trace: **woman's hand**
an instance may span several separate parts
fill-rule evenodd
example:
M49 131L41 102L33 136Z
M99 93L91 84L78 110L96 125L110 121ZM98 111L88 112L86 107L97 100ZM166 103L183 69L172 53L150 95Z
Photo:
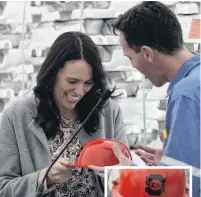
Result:
M67 182L72 176L72 169L74 168L65 166L65 164L68 164L68 160L64 159L65 158L60 158L53 166L49 173L48 174L47 181L47 185L51 185L56 183L60 183Z
M130 166L132 163L132 161L125 156L122 152L118 145L114 144L112 148L113 150L114 155L115 155L119 162L117 165L114 166ZM95 171L98 175L103 177L104 175L104 167L100 167L91 165L89 166L87 166L91 169Z
M75 167L66 166L64 165L68 165L68 160L64 159L65 158L60 158L52 167L48 174L46 181L47 185L47 187L49 187L54 184L59 183L67 182L72 176L72 169ZM47 168L45 168L45 169L41 171L39 179L41 180L47 170Z

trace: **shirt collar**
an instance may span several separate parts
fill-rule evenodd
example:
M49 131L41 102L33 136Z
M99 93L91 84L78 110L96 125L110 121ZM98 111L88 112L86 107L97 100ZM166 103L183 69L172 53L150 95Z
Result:
M186 61L176 73L172 80L171 79L170 84L167 91L167 98L170 95L173 88L181 79L185 78L192 69L196 67L200 64L200 53L198 53L191 58Z

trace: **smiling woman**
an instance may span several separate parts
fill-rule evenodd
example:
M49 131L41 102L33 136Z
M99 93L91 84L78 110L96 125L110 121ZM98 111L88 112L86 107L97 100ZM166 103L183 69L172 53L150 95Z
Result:
M101 93L106 89L105 76L98 49L89 36L80 32L67 32L59 36L55 41L49 51L46 58L39 71L37 78L37 84L34 88L32 94L21 97L5 109L2 115L0 129L0 157L2 162L0 162L0 197L19 197L36 196L37 189L48 167L76 131L100 98ZM74 164L78 153L82 145L92 139L104 138L108 138L117 140L127 144L122 115L120 108L113 100L109 99L108 101L102 102L85 125L83 129L61 156L61 157L53 166L49 173L45 182L45 187L43 192L43 196L70 197L76 196L91 197L103 196L102 180L95 172L87 168L78 168L66 167L70 164Z
M93 72L92 68L86 61L82 59L83 60L72 60L68 62L65 63L63 68L61 68L58 72L55 83L53 92L54 94L55 101L59 109L61 116L68 119L68 118L72 118L76 119L76 115L75 113L73 117L72 110L73 112L76 105L87 92L90 91L93 85Z
M59 124L59 120L61 117L69 119L70 118L79 118L82 122L99 99L98 90L104 91L106 87L105 80L105 73L104 73L99 52L96 46L91 39L91 38L86 35L79 32L69 32L63 34L57 38L50 49L49 53L38 74L37 81L37 85L34 89L35 96L40 99L40 103L38 106L38 113L36 119L37 123L41 121L40 114L42 114L42 117L47 117L44 127L42 121L39 125L43 127L47 137L54 137L56 133L56 129ZM94 133L97 129L99 122L98 114L103 105L103 103L97 110L85 127L86 133ZM53 115L54 117L54 121L47 118ZM51 112L52 110L56 112L53 114ZM47 124L49 120L51 123ZM93 89L91 83L93 83ZM47 113L47 116L43 115Z

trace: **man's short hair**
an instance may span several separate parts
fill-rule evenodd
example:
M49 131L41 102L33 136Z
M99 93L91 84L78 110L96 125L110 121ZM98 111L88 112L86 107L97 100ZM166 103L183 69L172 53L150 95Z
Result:
M126 41L130 47L134 49L136 53L140 52L141 47L145 45L150 47L162 53L172 55L177 51L183 48L183 44L182 29L180 24L175 14L167 7L163 4L159 2L155 1L145 1L133 7L126 12L114 21L113 25L113 31L115 34L115 30L118 30L124 34Z

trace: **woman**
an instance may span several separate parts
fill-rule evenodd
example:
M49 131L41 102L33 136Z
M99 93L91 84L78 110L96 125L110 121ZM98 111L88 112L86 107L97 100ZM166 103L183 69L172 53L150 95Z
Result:
M101 93L106 89L105 76L101 62L100 55L96 46L88 36L79 32L70 32L60 35L54 42L37 76L37 84L33 91L33 94L20 98L4 110L1 121L0 134L0 197L34 197L38 186L41 182L47 168L65 143L71 137L82 122L99 99ZM62 165L65 163L74 163L78 151L83 143L96 138L112 138L126 143L126 137L124 132L122 115L119 107L110 98L96 110L85 126L83 130L63 154L60 160L57 161L49 173L45 183L44 196L73 197L77 196L86 197L103 196L98 176L91 170L87 168L69 168Z

